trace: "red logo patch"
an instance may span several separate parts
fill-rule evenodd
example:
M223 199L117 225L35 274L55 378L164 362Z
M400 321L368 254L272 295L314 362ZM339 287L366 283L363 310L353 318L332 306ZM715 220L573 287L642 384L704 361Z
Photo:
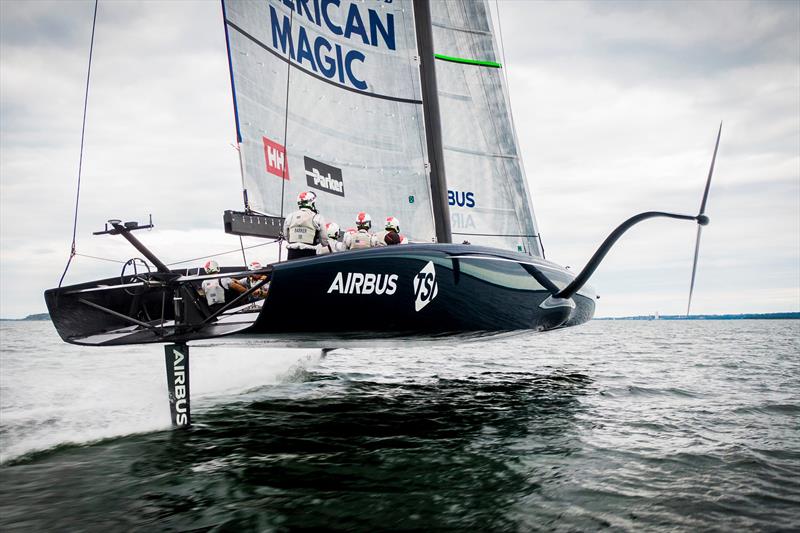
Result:
M264 149L266 168L267 172L289 181L289 176L286 158L285 147L272 141L266 137L262 137L264 145Z

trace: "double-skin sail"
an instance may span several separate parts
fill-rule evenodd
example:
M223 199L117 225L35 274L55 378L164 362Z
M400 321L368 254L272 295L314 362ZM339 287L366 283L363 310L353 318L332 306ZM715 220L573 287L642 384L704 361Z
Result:
M260 0L225 0L223 4L244 180L250 209L267 214L283 216L294 210L297 193L310 189L318 194L317 204L326 219L350 228L358 211L370 212L378 227L387 215L400 218L402 232L413 242L435 241L436 232L431 191L418 51L411 0ZM479 62L498 62L488 5L482 0L431 1L434 42L436 56L477 60L473 64L436 60L446 180L453 242L464 241L541 255L535 224L500 68L483 66Z

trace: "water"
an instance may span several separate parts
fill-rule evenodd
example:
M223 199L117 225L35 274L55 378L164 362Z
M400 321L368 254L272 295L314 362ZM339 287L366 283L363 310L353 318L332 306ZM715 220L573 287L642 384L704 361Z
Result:
M106 349L81 348L62 344L49 323L3 323L0 368L0 528L4 531L151 529L164 530L354 530L590 531L600 529L669 531L798 530L800 520L800 321L593 322L571 330L504 337L484 342L369 349L341 349L321 358L318 350L266 349L251 340L231 339L192 347L193 429L171 432L166 399L163 355L159 346Z

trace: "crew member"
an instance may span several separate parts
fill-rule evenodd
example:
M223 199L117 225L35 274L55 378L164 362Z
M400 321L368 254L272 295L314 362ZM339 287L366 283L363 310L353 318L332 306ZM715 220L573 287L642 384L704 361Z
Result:
M325 223L323 218L318 212L315 205L316 196L313 192L306 191L299 193L297 201L299 209L286 217L284 224L284 234L287 241L287 260L313 256L317 254L317 245L328 246L328 240L325 230Z
M233 289L240 293L244 293L245 292L267 277L263 274L253 274L239 280L236 280L231 284ZM269 282L267 282L251 293L250 298L251 300L255 300L265 298L267 295L269 287ZM256 261L252 261L247 267L248 271L259 271L263 268L260 262Z
M345 239L345 245L348 250L361 249L372 247L376 245L375 236L369 231L371 227L371 216L365 212L358 212L356 219L356 225L357 231L352 234L348 234Z
M227 277L207 279L201 283L202 288L201 294L204 295L209 306L225 303L225 289L230 289L233 280ZM206 275L211 275L218 274L220 270L218 263L213 260L209 260L204 265L203 269Z
M204 295L209 306L220 304L224 304L226 300L225 290L228 289L240 294L244 293L251 287L259 281L265 279L264 275L259 274L239 279L226 277L207 279L202 282L202 289L201 294ZM220 270L219 266L216 261L211 260L206 262L203 268L204 272L208 275L218 274ZM266 298L269 284L267 283L254 291L250 296L251 300ZM257 261L252 261L247 268L252 271L261 270L263 266Z
M376 234L376 246L384 246L402 244L408 243L407 242L404 237L399 233L399 220L395 217L390 216L386 218L385 230Z
M326 234L328 238L328 246L318 245L317 254L321 255L343 251L345 250L343 242L339 240L340 238L340 226L334 222L325 223Z

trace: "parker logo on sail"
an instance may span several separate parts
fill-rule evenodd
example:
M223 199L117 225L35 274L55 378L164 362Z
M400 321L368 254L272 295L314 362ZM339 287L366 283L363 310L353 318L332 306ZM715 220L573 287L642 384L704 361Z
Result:
M355 73L354 63L364 63L368 58L360 50L347 48L325 37L324 33L355 40L359 47L367 46L396 50L394 14L363 7L361 3L332 0L282 0L282 5L295 12L292 18L288 12L280 13L273 5L269 5L272 48L283 55L288 54L292 61L303 67L328 79L364 91L369 85ZM313 24L307 31L305 24Z
M425 266L415 277L413 282L415 297L415 311L419 312L435 298L438 293L438 285L435 278L435 268L433 262L429 261Z
M173 349L174 393L174 397L171 394L170 401L174 403L176 415L175 422L178 426L186 425L188 421L187 409L186 378L184 363L185 355L177 349Z
M326 164L315 160L308 157L304 157L304 162L308 186L317 189L333 194L344 197L345 195L341 169Z
M263 141L266 166L267 172L287 180L289 180L289 176L286 158L285 147L271 140L266 137L262 137Z
M347 273L346 278L342 272L338 272L327 292L328 294L332 293L349 294L359 294L368 295L372 294L381 295L391 295L395 294L397 288L396 283L398 278L398 274L351 273Z

